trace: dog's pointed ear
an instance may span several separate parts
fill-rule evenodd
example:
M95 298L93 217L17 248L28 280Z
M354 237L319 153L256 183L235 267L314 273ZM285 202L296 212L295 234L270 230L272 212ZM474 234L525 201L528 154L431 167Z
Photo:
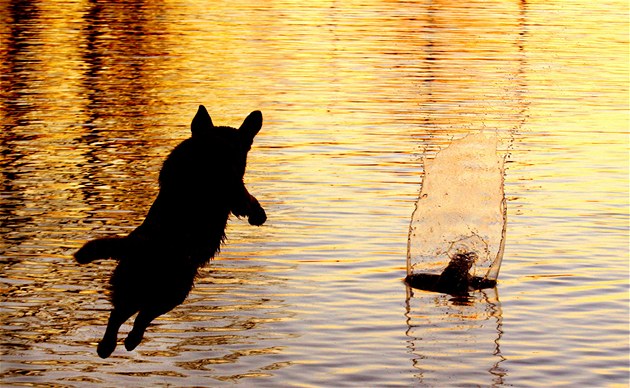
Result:
M192 121L191 126L191 131L193 136L199 135L209 130L213 127L213 124L209 114L205 107L203 105L199 105L198 111Z
M254 111L249 114L240 127L239 131L243 136L243 138L251 144L253 141L253 139L262 127L262 113L259 111Z

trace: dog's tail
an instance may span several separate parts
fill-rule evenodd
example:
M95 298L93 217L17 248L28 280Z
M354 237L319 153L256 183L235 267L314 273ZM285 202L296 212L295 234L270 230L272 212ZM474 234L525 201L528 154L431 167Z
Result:
M127 237L114 237L112 238L103 238L92 240L84 244L74 255L74 257L78 263L83 264L91 262L98 259L106 259L110 258L115 259L120 259L128 250L129 243Z

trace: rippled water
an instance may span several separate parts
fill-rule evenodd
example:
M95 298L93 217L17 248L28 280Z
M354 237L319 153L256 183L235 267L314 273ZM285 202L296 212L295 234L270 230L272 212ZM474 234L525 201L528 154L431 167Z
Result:
M2 170L0 201L2 280L1 333L2 385L213 386L236 383L259 386L625 386L629 384L628 287L628 6L626 2L551 1L393 2L243 2L123 1L114 3L94 1L53 2L12 0L0 7L0 163ZM258 229L234 218L229 225L227 246L203 272L186 303L155 321L138 349L128 353L120 346L108 360L98 358L94 349L105 328L109 307L104 288L115 263L107 261L79 267L70 255L89 238L128 233L141 222L157 191L157 173L170 148L189 135L189 123L200 103L206 104L216 124L238 126L250 110L261 109L265 121L250 156L246 183L267 210L269 222ZM507 244L497 288L473 294L473 304L463 305L444 295L404 287L408 227L422 179L422 156L431 157L455 139L482 129L496 132L507 157L505 183L508 211Z

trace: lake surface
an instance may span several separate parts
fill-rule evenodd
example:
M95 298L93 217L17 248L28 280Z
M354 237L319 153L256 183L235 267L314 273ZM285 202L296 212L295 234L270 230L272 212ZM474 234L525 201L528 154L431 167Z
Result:
M1 380L3 386L336 386L625 386L629 385L628 8L627 1L475 1L460 3L433 1L262 2L126 1L117 2L81 1L57 2L12 0L0 6L0 140ZM97 358L96 345L104 331L110 307L104 287L115 263L107 260L79 267L71 255L90 238L127 234L140 223L156 195L160 164L172 148L189 135L190 122L199 104L206 105L216 125L238 126L250 111L261 109L265 123L250 152L246 184L266 209L269 221L259 229L232 217L222 253L203 271L186 303L156 320L135 352L119 347L109 359ZM471 304L458 303L448 296L405 287L408 226L423 180L423 158L431 158L454 140L481 130L498 135L501 155L506 156L507 240L497 287L473 293ZM131 326L121 327L122 339Z

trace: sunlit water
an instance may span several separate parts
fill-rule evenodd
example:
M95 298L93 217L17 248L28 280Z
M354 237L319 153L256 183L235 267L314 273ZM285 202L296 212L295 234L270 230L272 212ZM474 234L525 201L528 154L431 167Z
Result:
M628 7L625 1L341 2L179 2L32 2L13 0L0 6L0 163L2 170L0 201L2 280L0 377L3 385L212 386L236 383L253 386L628 386ZM206 104L216 124L237 126L251 110L261 109L265 122L250 154L246 183L267 210L268 222L260 229L234 218L229 225L227 246L202 273L187 302L156 321L137 350L128 353L121 347L104 361L95 354L110 308L104 289L115 262L106 261L79 267L70 255L89 238L128 233L141 222L157 191L157 173L169 149L188 136L190 121L200 103ZM408 228L422 180L422 161L464 135L481 130L496 132L506 155L507 240L497 288L474 293L470 304L456 303L447 295L407 289L404 283Z

